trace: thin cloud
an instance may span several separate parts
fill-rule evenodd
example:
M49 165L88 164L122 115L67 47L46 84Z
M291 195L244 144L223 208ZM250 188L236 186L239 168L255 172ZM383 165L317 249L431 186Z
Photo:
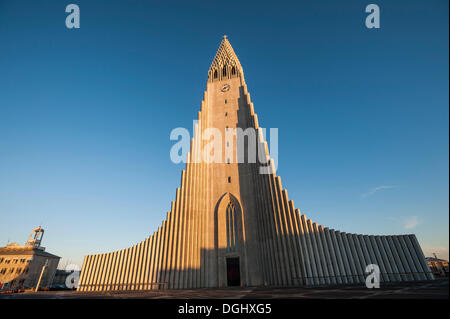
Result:
M391 185L382 185L384 186L379 186L372 189L368 192L362 195L362 197L368 197L373 195L377 192L382 190L395 188L397 186Z
M416 216L409 216L405 218L403 222L403 227L406 229L413 229L417 227L421 222L420 222L418 217Z
M402 228L409 230L416 228L416 227L422 223L418 216L406 216L399 218L389 217L389 219L395 222L400 224Z

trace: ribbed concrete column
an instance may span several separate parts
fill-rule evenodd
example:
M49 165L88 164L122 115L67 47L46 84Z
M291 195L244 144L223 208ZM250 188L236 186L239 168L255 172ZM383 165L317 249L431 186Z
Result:
M100 279L99 286L99 290L105 290L107 282L107 276L109 271L110 265L110 253L106 253L105 255L104 253L104 264L102 273Z
M94 290L97 291L102 290L101 284L102 282L102 277L106 262L105 263L106 258L106 254L100 254L99 257L100 258L99 265L97 269L97 273L95 277L96 277Z
M148 282L149 282L148 278L148 274L150 270L151 247L152 240L152 236L149 236L146 240L146 244L145 244L143 253L144 255L143 263L142 267L143 267L141 274L142 290L148 290Z
M126 276L127 274L130 255L130 248L128 248L123 250L122 265L121 272L119 280L118 290L124 290L126 289L125 285L126 281Z
M317 223L312 223L313 235L314 235L318 250L321 266L322 267L324 283L328 285L331 283L330 276L330 274L328 270L327 261L325 258L324 249L324 244L321 239L321 237Z
M387 271L382 258L381 255L381 253L375 239L375 236L371 235L370 234L369 239L372 245L374 254L376 258L378 266L379 266L381 274L381 277L385 283L390 281L388 274L387 276Z
M94 274L95 264L96 262L95 255L89 255L90 259L90 262L86 279L85 287L85 291L90 291L92 279Z
M256 222L259 226L257 230L257 234L260 245L260 252L258 255L258 263L262 264L262 269L263 283L265 286L272 282L271 277L271 269L270 271L271 264L271 260L268 254L267 241L268 236L267 231L266 225L264 217L264 210L262 201L260 179L259 179L254 166L251 167L252 171L251 173L252 181L257 185L257 192L255 200L256 210L258 212L256 215ZM260 153L260 148L258 143L258 150Z
M394 278L391 280L398 282L402 280L402 279L399 273L404 271L400 271L398 267L398 262L394 256L391 248L386 237L387 236L380 236L381 241L385 251L386 251L387 255L387 257L391 266L392 270L394 274Z
M339 247L342 258L342 259L347 277L348 282L350 283L354 283L355 281L353 274L350 268L349 261L349 257L347 254L346 248L342 238L343 236L340 231L335 231L336 238L337 240L337 244Z
M181 201L180 208L180 231L179 238L180 246L177 255L177 269L179 269L175 276L176 287L181 289L185 287L184 284L185 262L186 237L186 173L183 169L182 173L181 184L180 194L181 192L180 201Z
M164 261L164 257L165 257L164 253L166 245L167 224L167 220L168 219L164 220L162 224L161 229L159 248L159 255L157 267L157 276L156 281L160 284L158 284L154 286L158 289L162 289L163 287L160 283L163 282Z
M278 267L274 251L275 251L275 246L273 230L269 213L270 209L267 197L262 194L268 194L265 180L267 179L266 175L261 175L256 173L256 179L259 183L259 187L260 193L259 195L261 199L260 204L261 219L263 224L264 232L264 236L263 240L265 244L265 256L268 260L268 265L267 270L266 281L268 281L269 285L276 285L281 281L279 276L277 272ZM258 151L261 153L263 152L262 147L258 147Z
M293 285L300 285L302 276L301 271L299 253L299 249L297 246L297 242L295 237L295 233L293 225L293 220L292 220L294 212L289 205L289 201L287 191L283 189L283 203L285 210L286 214L287 228L287 234L290 244L292 251L291 253L293 261Z
M373 263L369 253L368 250L365 239L365 236L363 235L358 235L357 238L364 258L363 272L364 270L364 277L366 278L367 274L368 275L365 270L368 265Z
M92 270L91 268L92 273L90 278L89 280L89 284L88 291L93 291L95 287L96 278L99 265L100 261L99 260L99 255L93 255L93 259Z
M316 262L314 256L313 243L312 245L310 230L309 231L307 224L306 217L305 215L301 215L301 219L304 232L305 240L306 238L306 243L309 254L309 259L312 272L312 284L316 285L320 285L318 268Z
M282 258L284 261L286 272L286 285L292 285L293 283L292 278L293 272L292 268L293 266L292 255L290 254L290 250L289 242L286 237L286 228L284 220L284 212L281 200L282 196L281 195L281 182L279 178L274 176L274 181L273 179L274 187L275 199L277 216L279 228L279 235L281 239L282 245Z
M314 284L312 268L312 265L310 253L308 246L302 221L303 217L298 209L296 210L297 214L297 220L301 245L304 256L304 258L303 262L305 266L306 272L306 277L305 279L306 285L312 285Z
M171 211L167 213L167 215L165 229L164 244L163 253L163 257L161 267L161 277L160 281L163 282L167 282L167 278L168 270L167 266L169 262L169 254L168 256L170 241L170 237L172 230L172 211ZM172 205L172 210L174 205L172 201L171 207ZM163 288L167 288L164 285L160 287Z
M192 288L198 288L198 255L197 246L198 242L197 238L198 232L198 202L197 198L198 194L198 168L197 164L193 164L193 190L192 213L192 219L193 223L192 230L192 263L191 267L192 271ZM194 152L196 148L196 143L194 143Z
M352 257L353 258L356 275L356 279L361 283L365 282L364 271L362 268L361 263L362 265L361 259L361 255L357 252L356 248L356 244L354 240L354 235L352 234L347 233L347 235L346 235Z
M169 277L170 277L171 265L172 258L171 253L171 248L173 244L172 235L173 237L174 227L174 220L175 206L175 202L172 201L171 208L171 210L168 215L168 227L166 239L167 241L167 246L165 250L165 254L164 273L163 282L167 282L170 286Z
M91 257L92 256L88 255L84 257L83 265L82 266L82 270L80 274L79 286L79 290L81 291L85 291L86 279L88 277L89 273L88 268L89 270L89 265Z
M413 245L417 255L422 265L422 269L423 269L426 275L426 279L429 280L433 280L435 279L433 274L431 270L426 262L426 260L422 250L417 239L415 235L409 235L410 240Z
M333 277L332 283L335 284L340 284L344 281L342 281L342 277L336 256L334 246L331 242L331 238L330 233L328 228L324 228L323 230L324 236L324 241L326 244L326 249L329 257L331 262L331 266L329 267L330 271L330 273Z
M406 257L404 253L404 251L398 238L400 236L391 236L389 237L393 240L398 256L400 257L401 263L405 271L405 275L407 276L407 280L409 281L413 281L414 280L414 276L413 275Z
M330 229L331 245L332 243L333 247L336 257L339 268L341 279L344 284L349 283L351 282L348 275L347 274L347 270L344 263L344 259L342 253L341 255L341 250L339 246L340 246L338 241L336 232L334 229Z
M275 272L275 261L273 255L273 250L272 243L273 245L272 235L269 224L269 220L267 214L269 209L264 194L265 188L263 184L264 182L263 178L257 171L257 167L253 166L254 171L253 173L254 179L258 186L257 188L258 190L257 210L259 211L260 221L262 228L260 235L260 239L263 245L263 249L262 260L266 259L266 263L263 262L265 271L264 274L264 285L274 285L276 281ZM261 159L263 152L260 142L258 134L258 152Z
M410 257L412 269L414 269L415 274L415 278L418 280L426 280L426 277L421 268L421 266L416 255L411 243L409 240L409 235L405 235L400 237L405 244L405 249Z
M100 263L97 274L96 278L97 278L95 285L96 285L95 290L97 291L102 290L101 284L102 282L102 277L105 269L106 259L106 255L108 254L100 254Z
M110 290L115 290L117 289L116 285L120 264L120 255L121 251L116 251L114 254L114 264L110 280L111 286L110 285Z
M358 274L355 266L357 262L354 258L354 257L350 248L350 245L348 241L348 234L344 232L342 234L341 232L342 239L346 252L350 270L351 271L352 279L355 283L359 282Z
M105 276L108 269L108 258L109 254L108 253L104 253L106 254L103 254L101 270L99 274L99 280L97 284L97 290L102 291L100 290L104 290L105 280Z
M309 284L306 281L306 277L308 277L308 273L306 268L305 261L307 257L305 255L304 248L301 242L301 236L299 226L300 211L295 209L294 201L290 201L290 205L292 213L294 230L294 236L297 242L297 246L299 257L299 266L301 277L300 285L305 285Z
M137 269L137 265L139 256L139 245L141 244L136 244L138 245L133 246L132 255L132 261L130 267L130 275L128 278L128 284L129 282L128 289L130 290L134 290L135 288L135 281Z
M135 270L137 253L137 246L139 245L135 245L132 247L131 254L131 259L130 266L128 271L127 286L127 290L132 290L133 288L133 279L135 274Z
M398 238L398 240L408 263L410 269L413 275L415 281L416 280L421 280L421 276L418 273L418 271L415 265L411 255L408 247L405 241L404 236L406 235L400 235L402 236L397 236Z
M130 288L130 276L132 272L132 265L133 265L132 261L134 257L134 246L130 246L132 247L128 248L127 256L127 260L125 270L125 274L123 284L123 290L129 290Z
M126 249L125 253L124 266L121 281L121 290L128 290L128 279L130 272L130 268L132 256L132 248L134 247L130 247Z
M179 229L180 219L179 217L180 213L179 208L180 210L180 191L177 187L176 194L176 199L174 208L174 212L173 219L174 217L173 234L172 233L173 240L173 244L169 247L171 247L171 253L170 253L172 257L171 262L169 266L170 271L169 282L169 288L174 289L177 287L177 283L175 281L175 275L178 271L177 266L177 250L179 247Z
M97 285L100 271L102 264L102 259L101 261L102 255L100 254L94 256L96 260L91 286L92 284L91 291L96 291L97 289Z
M136 273L134 279L134 285L133 289L137 290L141 290L142 288L141 273L143 268L144 262L143 260L144 256L143 252L145 245L146 241L142 241L138 246L136 264L135 270L136 268Z
M122 261L123 265L121 271L120 279L119 284L119 290L125 290L126 288L126 278L128 267L130 255L130 248L128 248L123 251L123 259Z
M109 281L108 279L110 275L112 266L112 261L113 253L111 252L106 254L106 259L104 271L102 276L101 289L102 290L108 290Z
M115 272L116 260L117 252L113 252L112 254L111 252L111 260L110 271L107 280L107 285L106 290L112 290L112 283Z
M266 174L261 177L263 178L265 191L267 192L268 196L266 196L266 204L268 209L267 216L268 224L270 228L271 232L271 236L270 241L272 247L272 253L274 261L274 271L275 285L282 285L286 281L285 276L285 269L283 260L281 258L282 247L281 242L279 239L277 222L275 214L275 207L273 194L271 184L272 179L271 175Z
M91 270L93 269L94 257L93 255L88 255L89 261L89 263L86 268L86 277L84 285L85 285L83 291L88 291L89 289L90 279L92 275L93 271Z
M164 281L165 259L165 250L167 246L167 240L168 224L167 219L163 221L161 229L160 246L160 252L159 250L160 257L158 263L158 267L157 282L161 283L162 282ZM157 285L158 289L162 289L163 285L159 284Z
M352 234L353 242L355 249L355 253L358 257L359 263L359 268L358 272L360 273L360 279L362 279L362 282L365 282L366 275L365 272L366 265L367 265L364 254L362 250L359 238L361 236L358 234Z
M151 268L152 248L153 244L153 235L148 238L147 242L148 242L145 253L146 255L144 270L142 282L144 283L143 288L145 290L149 290L150 288L149 283L151 282L150 278Z
M157 245L157 234L156 232L150 237L152 237L151 252L150 262L150 266L148 276L148 281L147 279L148 285L148 289L153 289L153 285L155 274L156 257L157 251L156 247Z
M392 238L392 236L385 236L388 245L392 253L393 258L393 262L397 268L400 276L400 281L407 281L408 277L406 273L407 272L404 267L396 248L395 244Z
M364 235L363 238L366 246L370 264L375 264L380 267L380 272L381 270L381 268L377 259L375 256L375 249L368 235ZM384 278L382 274L380 274L380 282L384 282Z
M417 253L412 241L411 242L410 236L415 236L413 235L405 235L404 238L414 262L417 270L419 272L420 280L427 280L427 276L426 275L427 269L422 267L421 258Z
M137 245L136 250L136 254L134 272L135 272L133 276L133 285L132 289L135 290L139 290L140 282L140 274L142 267L142 259L143 255L142 254L143 246L145 245L145 241L142 241Z
M186 212L186 233L187 231L186 238L186 252L185 259L186 257L184 284L185 288L192 288L192 256L193 252L192 245L192 222L193 224L192 212L193 176L192 167L189 162L186 166L187 180L187 196L186 201L187 199ZM190 156L188 153L188 157Z
M277 254L277 259L279 263L280 267L278 271L281 277L281 285L289 285L288 274L290 272L288 263L284 256L285 256L286 251L281 224L281 220L279 214L279 209L277 199L277 195L274 176L271 173L269 176L269 183L272 205L273 223L275 228L275 239L278 248L276 252Z
M145 288L145 275L147 259L148 246L149 242L149 238L146 238L142 243L140 267L139 268L139 272L137 280L139 284L138 285L137 289L140 290L144 290Z
M161 231L161 227L158 227L158 229L155 235L156 235L156 244L154 250L155 248L155 257L154 261L152 278L151 282L152 284L152 288L150 289L158 289L158 286L154 283L158 282L159 263L160 255L160 251Z
M312 246L313 251L313 255L317 269L318 275L318 281L320 285L326 284L325 283L324 274L319 252L318 247L315 236L314 231L311 220L309 219L308 218L307 223L308 231Z
M115 269L115 274L113 279L113 283L112 290L118 290L119 288L119 283L121 272L121 271L123 264L122 259L123 261L123 250L119 250L116 257L117 259Z
M387 275L389 279L389 281L395 281L396 279L393 273L392 266L391 268L390 262L387 257L387 255L385 251L381 241L380 236L375 236L375 240L377 244L377 246L380 252L381 256L383 260L384 267L386 268Z
M206 189L204 172L204 168L203 164L196 164L199 165L199 186L200 190L199 195L199 211L198 218L199 222L198 239L199 269L199 287L206 287L205 272L204 245L205 241L205 210L204 205L205 207L205 201L204 201ZM199 143L199 150L203 149L201 143ZM201 130L199 127L199 133Z

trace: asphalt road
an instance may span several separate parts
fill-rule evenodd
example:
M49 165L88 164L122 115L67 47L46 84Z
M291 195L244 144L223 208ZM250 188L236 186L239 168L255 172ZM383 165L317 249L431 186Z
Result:
M382 284L379 289L369 289L364 286L344 286L312 288L299 287L295 288L240 288L173 290L149 291L94 292L58 291L52 291L32 293L26 293L6 294L0 295L0 299L93 299L116 298L125 299L129 298L148 299L244 299L248 298L255 299L287 298L304 299L449 299L449 283L448 279L440 279L433 281L410 283Z

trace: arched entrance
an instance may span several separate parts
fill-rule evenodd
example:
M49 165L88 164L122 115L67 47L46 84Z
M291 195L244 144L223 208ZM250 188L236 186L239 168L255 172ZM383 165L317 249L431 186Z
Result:
M238 286L245 286L247 281L246 268L245 230L241 205L236 197L229 193L226 193L220 198L216 207L215 221L216 227L215 245L217 256L217 275L219 287Z

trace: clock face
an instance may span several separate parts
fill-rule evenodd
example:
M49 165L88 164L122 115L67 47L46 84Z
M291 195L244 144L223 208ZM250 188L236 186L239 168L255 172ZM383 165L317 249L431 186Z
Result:
M221 91L224 92L228 91L230 89L230 85L226 84L222 86Z

